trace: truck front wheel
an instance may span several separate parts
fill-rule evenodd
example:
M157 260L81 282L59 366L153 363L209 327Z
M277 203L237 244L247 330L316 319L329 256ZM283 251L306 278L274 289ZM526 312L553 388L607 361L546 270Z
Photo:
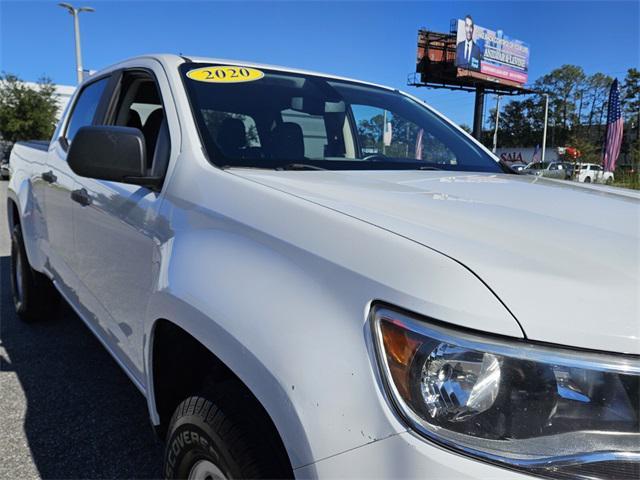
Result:
M270 441L270 437L261 428L261 420L254 417L252 409L242 408L250 405L242 400L242 392L232 381L216 389L219 393L206 394L187 398L178 406L170 422L165 450L163 474L168 479L196 479L291 478L291 474L278 460L279 456Z
M11 256L11 280L13 299L16 312L23 321L32 321L40 319L48 313L55 304L56 296L54 289L49 279L42 274L32 269L27 257L20 225L16 225L12 233Z

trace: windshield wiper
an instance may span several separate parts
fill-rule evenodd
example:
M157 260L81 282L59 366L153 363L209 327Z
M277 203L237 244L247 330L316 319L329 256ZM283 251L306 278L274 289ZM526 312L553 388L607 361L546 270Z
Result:
M326 170L326 169L318 166L309 164L301 163L290 163L292 164L287 164L282 166L276 167L276 170Z
M421 166L417 168L420 170L432 170L441 171L442 169L436 167L430 166Z

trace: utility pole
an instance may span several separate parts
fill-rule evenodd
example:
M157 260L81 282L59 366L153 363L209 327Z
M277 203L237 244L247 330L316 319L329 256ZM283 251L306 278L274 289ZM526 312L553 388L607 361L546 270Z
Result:
M386 109L384 109L383 114L382 136L382 150L383 156L386 152L385 145L386 136L386 132L387 114Z
M496 154L497 146L498 129L499 123L499 113L500 95L496 95L496 110L495 127L493 139L493 148L492 152Z
M546 143L547 134L548 112L548 108L549 96L546 92L544 95L545 99L544 122L543 132L542 149L541 161L543 162L545 161Z
M58 6L66 9L73 17L74 23L75 45L76 66L77 80L79 85L83 80L83 72L81 50L79 23L79 12L93 12L96 10L91 7L82 7L76 8L67 3L59 3Z

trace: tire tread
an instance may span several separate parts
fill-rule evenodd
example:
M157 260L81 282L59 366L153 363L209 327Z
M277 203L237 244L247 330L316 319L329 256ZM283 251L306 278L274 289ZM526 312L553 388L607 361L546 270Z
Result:
M254 414L248 397L237 381L228 381L214 388L208 388L200 395L187 398L176 408L170 423L167 440L169 446L172 433L177 422L185 417L194 416L198 417L218 435L223 442L229 455L241 470L241 478L288 478L292 476L289 468L284 467L280 454L269 442L270 434L260 417Z

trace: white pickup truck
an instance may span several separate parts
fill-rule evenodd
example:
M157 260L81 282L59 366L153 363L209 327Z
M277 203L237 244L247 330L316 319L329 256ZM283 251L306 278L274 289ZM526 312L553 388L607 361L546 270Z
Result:
M611 184L614 179L614 174L608 171L604 171L601 165L587 163L577 165L577 173L576 178L578 182L591 183L602 183Z
M16 310L25 321L46 320L59 293L78 313L147 399L152 425L167 442L163 473L168 478L324 478L345 477L514 478L532 475L563 478L637 478L640 461L639 197L636 193L511 174L487 149L418 99L390 88L312 72L217 59L156 55L130 59L97 73L80 86L49 144L17 144L12 152L8 204L12 243L12 283Z

